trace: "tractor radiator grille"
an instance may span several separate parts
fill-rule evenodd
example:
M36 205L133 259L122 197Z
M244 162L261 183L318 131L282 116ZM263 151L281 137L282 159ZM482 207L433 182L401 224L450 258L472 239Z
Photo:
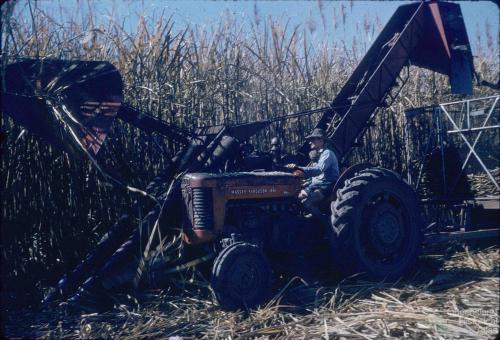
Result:
M195 229L213 229L213 213L212 190L209 188L193 188L193 224Z

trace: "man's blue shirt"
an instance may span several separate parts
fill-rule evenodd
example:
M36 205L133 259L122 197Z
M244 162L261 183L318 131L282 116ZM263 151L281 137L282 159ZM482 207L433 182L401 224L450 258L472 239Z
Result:
M337 158L333 151L326 149L321 149L319 159L317 163L311 166L305 167L298 167L304 171L306 177L311 177L311 183L308 187L327 187L333 185L339 177L339 167Z

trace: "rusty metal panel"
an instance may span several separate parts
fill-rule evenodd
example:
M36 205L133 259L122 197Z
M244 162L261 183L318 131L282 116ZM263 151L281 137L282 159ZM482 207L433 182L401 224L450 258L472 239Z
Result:
M458 4L442 2L437 2L433 3L429 3L426 11L425 24L424 28L425 32L424 39L421 40L411 58L412 64L445 74L449 76L452 93L466 95L472 95L473 59L469 41L460 7Z
M77 157L82 154L82 149L92 155L96 155L99 150L122 103L122 79L116 68L108 62L96 61L66 61L50 59L35 60L31 59L26 59L7 66L5 75L6 79L6 88L2 93L2 110L19 124L43 138L53 145L64 149Z

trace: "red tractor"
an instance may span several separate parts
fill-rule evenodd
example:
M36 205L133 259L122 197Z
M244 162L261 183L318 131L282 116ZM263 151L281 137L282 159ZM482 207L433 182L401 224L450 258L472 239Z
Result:
M272 276L311 275L318 277L328 272L339 271L344 276L360 273L364 278L374 280L394 280L407 273L413 266L420 252L422 241L422 226L418 200L412 188L397 175L391 171L379 168L367 168L345 172L335 185L334 194L324 202L324 218L306 218L297 195L301 191L302 179L299 175L280 172L255 172L218 174L198 173L185 175L182 184L185 212L183 238L188 247L205 247L207 253L213 252L217 254L211 270L211 285L217 300L223 308L230 309L256 305L269 295Z

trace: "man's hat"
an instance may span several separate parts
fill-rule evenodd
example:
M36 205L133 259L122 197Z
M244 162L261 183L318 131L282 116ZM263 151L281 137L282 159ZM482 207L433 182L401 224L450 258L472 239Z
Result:
M328 139L326 132L323 129L319 128L315 128L311 134L305 137L307 141L308 140L315 138L320 138L325 140Z

